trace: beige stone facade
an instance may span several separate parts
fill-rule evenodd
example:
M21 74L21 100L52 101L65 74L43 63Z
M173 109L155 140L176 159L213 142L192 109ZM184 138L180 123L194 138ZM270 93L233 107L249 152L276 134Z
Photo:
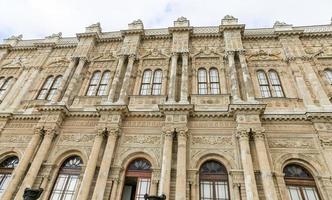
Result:
M332 24L297 27L277 21L272 28L256 29L247 29L232 16L225 16L220 26L202 27L192 27L187 19L182 17L175 21L173 27L158 29L145 29L140 19L128 25L128 29L114 32L102 32L99 22L87 27L85 32L69 38L62 37L61 33L37 40L23 40L21 36L8 38L0 47L0 163L11 156L16 156L20 162L11 173L11 177L2 194L1 200L21 199L25 188L43 188L42 200L51 199L63 162L71 156L79 156L83 161L72 199L83 200L123 200L129 164L138 158L147 160L151 166L148 192L152 195L165 194L169 200L194 200L203 199L201 166L211 160L221 163L226 169L228 200L291 200L284 170L287 165L298 165L307 170L312 176L317 197L308 197L309 200L332 200L332 70Z

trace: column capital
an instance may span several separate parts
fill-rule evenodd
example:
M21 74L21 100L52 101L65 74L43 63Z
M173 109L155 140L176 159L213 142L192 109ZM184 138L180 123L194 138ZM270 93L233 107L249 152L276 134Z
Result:
M253 128L252 131L254 138L255 139L263 139L265 136L265 129L261 127L262 128Z
M129 57L129 60L135 61L136 59L136 55L135 54L131 54L127 57Z
M175 52L172 52L171 55L173 57L178 57L179 53Z
M162 129L162 133L164 136L165 137L169 137L173 138L175 129L174 127L163 127Z
M187 138L189 134L188 132L188 128L186 127L180 127L182 128L177 128L177 133L178 137L182 137Z
M108 133L107 128L98 128L97 132L96 137L103 137L107 135Z
M189 52L182 52L182 56L185 57L189 57Z
M116 138L120 136L120 130L117 126L116 128L112 128L107 131L108 138L109 137L115 137Z
M229 56L234 56L235 55L235 51L233 50L226 50L226 55Z
M249 130L247 129L243 129L245 128L237 130L236 135L236 136L239 140L243 139L248 140L249 138Z
M34 132L34 134L38 135L43 136L45 132L44 127L35 127Z
M239 55L245 55L246 54L246 50L244 49L239 49L238 51Z

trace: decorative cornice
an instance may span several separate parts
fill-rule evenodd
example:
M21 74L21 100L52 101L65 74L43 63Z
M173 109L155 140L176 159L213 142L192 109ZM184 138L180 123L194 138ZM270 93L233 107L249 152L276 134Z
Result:
M13 114L10 118L10 119L15 120L38 120L42 117L40 115L34 114L28 114L30 115L22 114Z
M98 105L100 106L96 106L96 110L100 113L101 112L113 112L128 113L129 110L128 109L127 105Z
M229 104L229 105L228 109L230 113L241 112L257 112L261 114L265 111L266 105L267 104Z
M68 115L69 111L67 107L64 105L44 105L42 106L38 106L37 109L39 112L59 112L59 111L67 115Z
M149 112L151 111L146 112L142 111L143 112L138 112L134 111L136 112L129 112L124 115L127 117L131 117L146 118L160 118L164 117L164 114L160 112L156 111L158 112Z
M265 114L261 116L261 119L267 121L306 121L307 119L306 115L304 114Z
M219 28L219 32L223 32L227 30L240 30L243 35L245 28L245 24L228 24L226 25L220 25Z
M92 37L98 40L100 39L100 37L98 33L96 32L87 32L85 33L77 33L76 35L79 41L81 38L89 37Z
M144 29L130 29L128 30L121 30L121 34L123 38L124 37L127 35L131 35L135 34L133 35L137 34L140 35L144 35Z
M84 117L91 118L100 117L100 114L97 112L92 112L94 111L89 112L85 111L79 112L81 111L72 111L68 113L67 116L72 117Z
M193 33L193 27L191 26L187 27L169 27L168 29L170 33L179 32L186 32Z
M159 108L162 113L167 112L189 112L193 111L193 105L191 104L164 104L162 105L158 105Z

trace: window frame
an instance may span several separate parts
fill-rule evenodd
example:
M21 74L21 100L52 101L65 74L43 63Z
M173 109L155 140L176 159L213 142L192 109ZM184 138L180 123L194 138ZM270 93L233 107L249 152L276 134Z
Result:
M271 93L271 97L280 98L285 98L285 95L283 87L281 81L279 74L276 70L272 69L271 68L268 72L268 79L270 86ZM271 74L272 74L274 73L277 79L277 82L279 83L273 83L271 76ZM280 87L280 90L282 94L282 96L277 96L276 89L275 89L276 87Z
M268 78L264 70L257 70L256 75L257 73L257 78L259 86L260 92L261 97L264 98L271 98L272 96L270 85ZM262 83L260 75L261 73L264 77L266 83ZM268 91L269 96L265 96L264 92L265 92ZM267 89L269 90L266 90Z
M10 77L5 78L7 77L0 77L0 81L2 81L3 79L3 81L0 86L0 99L2 99L6 94L9 89L11 83L13 79L13 76L8 76Z
M158 68L153 70L149 68L148 68L144 70L141 77L141 81L139 93L139 96L158 96L162 95L163 74L163 73L162 69ZM145 82L145 78L144 77L145 73L147 73L150 72L149 82ZM158 72L160 72L160 82L158 82L155 80L157 71ZM159 89L155 90L154 88L158 86L160 86ZM158 94L155 94L154 91L159 91ZM142 93L144 91L147 93ZM145 88L146 86L147 88L147 89Z
M214 67L207 68L203 67L199 67L197 71L197 94L200 95L219 95L221 94L220 81L220 76L218 68ZM205 80L206 81L201 81L200 76L200 71L203 71L205 75L203 76ZM215 72L216 78L218 80L214 81L212 80L213 76L212 75L213 70ZM212 91L215 91L216 88L212 88L214 84L218 86L217 91L217 93L213 93ZM201 92L206 89L206 93ZM199 87L201 86L206 86L204 87Z
M103 96L107 95L107 86L110 84L111 74L110 70L105 70L101 75L98 85L96 92L96 95L94 96ZM101 95L99 94L101 86L105 86L105 94ZM105 75L106 74L108 73L109 74L108 76L107 83L102 83Z
M15 155L11 155L1 161L0 164L0 175L3 175L0 177L0 199L1 197L7 188L9 183L10 183L12 176L13 173L15 169L19 163L19 158ZM3 168L1 165L6 161L10 159L14 159L15 163L14 163L13 167L4 166ZM1 192L2 189L3 192Z
M97 70L93 72L90 78L88 86L86 91L85 96L91 97L92 96L96 96L97 94L97 92L99 85L100 82L102 77L101 78L102 74L100 70ZM97 76L99 76L97 81L95 82L97 83L92 83L93 80L94 82L94 77L96 74L100 74ZM90 96L89 94L90 88L94 86L95 88L96 89L91 92L93 92Z
M204 67L200 67L197 71L197 90L199 95L208 95L209 93L209 91L208 86L209 88L208 80L209 80L207 71ZM205 81L203 81L201 80L201 76L200 72L201 70L204 74L203 79L205 79ZM204 90L205 90L206 90L206 93L200 92ZM205 87L200 87L201 85L205 85Z
M325 70L324 68L324 74L325 78L329 84L330 85L332 85L332 70L330 68L326 68ZM329 74L331 75L328 75Z

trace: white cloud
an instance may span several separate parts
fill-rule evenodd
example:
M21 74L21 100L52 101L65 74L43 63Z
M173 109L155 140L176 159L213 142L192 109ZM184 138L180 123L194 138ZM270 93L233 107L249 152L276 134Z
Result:
M147 0L37 0L0 0L0 39L7 38L12 35L23 34L25 39L44 37L53 33L62 32L64 36L73 36L79 32L83 32L85 27L93 23L100 22L104 31L108 31L126 29L128 23L138 18L142 19L146 28L169 27L177 17L184 16L191 20L191 25L197 26L212 25L219 25L220 19L227 14L231 14L239 19L241 23L245 23L247 27L272 27L274 22L278 20L297 25L325 24L330 23L332 3L332 0L320 0L316 1L308 0L281 0L277 1L259 0Z

